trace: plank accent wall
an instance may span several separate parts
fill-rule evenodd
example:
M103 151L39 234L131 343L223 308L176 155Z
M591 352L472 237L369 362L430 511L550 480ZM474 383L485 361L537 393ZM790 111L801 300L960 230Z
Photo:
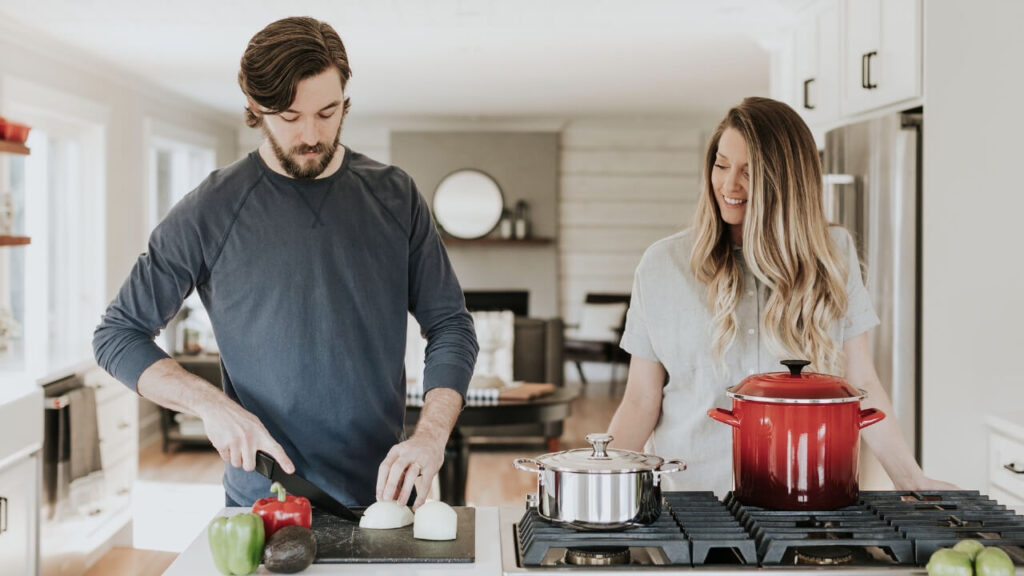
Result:
M635 269L645 249L654 242L689 226L700 190L700 166L708 130L701 127L631 125L579 121L570 123L562 133L561 152L559 246L562 317L569 323L577 322L587 292L630 292Z

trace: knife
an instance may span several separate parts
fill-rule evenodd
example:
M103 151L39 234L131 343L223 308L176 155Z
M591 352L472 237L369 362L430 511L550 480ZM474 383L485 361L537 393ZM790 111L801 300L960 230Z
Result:
M297 473L287 474L270 455L262 451L257 451L256 456L255 470L262 475L282 485L288 493L307 498L314 506L346 520L358 522L361 514L352 510Z

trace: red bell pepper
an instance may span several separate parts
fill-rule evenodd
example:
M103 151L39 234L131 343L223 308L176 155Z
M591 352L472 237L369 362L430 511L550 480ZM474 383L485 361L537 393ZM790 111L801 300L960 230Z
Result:
M270 490L275 493L277 497L269 497L257 500L252 507L252 512L260 516L264 524L267 540L276 531L286 526L296 525L311 529L312 519L312 511L310 502L307 498L287 495L284 487L279 482L274 482L271 486Z

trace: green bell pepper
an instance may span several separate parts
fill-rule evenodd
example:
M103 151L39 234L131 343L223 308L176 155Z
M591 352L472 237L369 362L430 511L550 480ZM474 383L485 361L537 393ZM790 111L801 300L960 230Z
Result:
M252 513L244 513L229 517L221 517L212 521L208 528L208 540L215 565L221 573L231 576L242 576L250 574L257 570L261 561L265 538L264 525L261 517Z

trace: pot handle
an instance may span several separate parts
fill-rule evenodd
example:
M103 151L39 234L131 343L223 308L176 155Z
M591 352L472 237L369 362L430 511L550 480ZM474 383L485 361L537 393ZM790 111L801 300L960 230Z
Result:
M711 418L719 422L735 427L739 427L739 420L732 411L720 408L715 408L708 411L707 415Z
M535 473L539 475L544 469L542 464L534 458L516 458L513 463L515 468L518 470ZM527 465L533 463L533 467Z
M859 420L859 428L861 429L878 422L885 418L885 413L875 408L869 408L860 411Z
M664 462L658 469L654 470L654 485L657 486L660 484L660 478L662 474L672 473L686 470L687 466L684 461L676 459L672 459Z

